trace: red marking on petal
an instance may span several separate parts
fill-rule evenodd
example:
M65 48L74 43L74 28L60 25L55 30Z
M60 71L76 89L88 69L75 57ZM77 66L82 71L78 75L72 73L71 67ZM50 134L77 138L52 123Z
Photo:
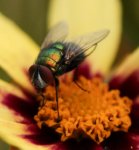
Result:
M138 150L139 148L139 134L137 133L131 133L127 132L129 133L117 133L110 137L105 144L104 149L109 150Z
M75 70L74 74L75 78L78 78L79 76L83 76L87 78L88 79L92 78L93 76L93 74L91 72L90 65L87 63L81 63L83 64L79 65L77 70Z
M101 73L97 72L99 73L94 73L94 75L91 69L92 65L91 67L90 64L86 62L83 62L82 64L78 66L78 69L75 69L75 70L73 75L75 79L77 79L81 76L83 76L87 78L88 79L90 79L94 77L103 77Z
M23 99L11 94L7 94L7 96L6 94L2 101L2 104L9 108L9 109L15 113L15 115L21 115L24 119L21 123L35 122L34 121L33 116L34 118L34 116L37 112L37 103L35 102L32 101L34 100L23 100Z
M134 133L132 133L128 135L128 139L131 146L129 146L133 148L132 149L138 150L139 148L139 132L138 134Z
M113 89L118 89L120 90L122 95L125 95L131 98L132 99L136 98L139 94L139 70L134 71L130 76L129 76L125 79L123 78L124 76L123 74L123 77L122 76L114 77L110 82L110 87Z
M136 131L138 130L139 132L139 97L137 97L133 102L133 104L131 114L132 123L131 130Z
M33 143L33 144L40 145L49 145L57 143L57 142L61 140L60 139L59 135L55 133L53 129L46 127L41 128L43 129L38 128L36 124L31 124L33 125L29 125L27 130L28 130L30 134L30 132L33 134L27 135L29 134L25 135L22 135L22 139L23 138Z
M55 131L45 126L40 130L35 124L31 124L33 125L29 125L28 131L33 133L30 135L22 135L22 139L23 138L30 141L31 142L37 145L46 145L46 146L54 144L54 146L50 149L55 150L103 150L103 146L102 145L98 145L91 140L87 139L83 139L79 141L73 140L72 139L68 140L65 142L60 142L60 136L54 132Z
M77 141L73 140L69 140L65 142L62 143L62 142L56 144L52 149L53 150L103 150L103 147L100 145L98 145L87 139L83 139L85 140Z

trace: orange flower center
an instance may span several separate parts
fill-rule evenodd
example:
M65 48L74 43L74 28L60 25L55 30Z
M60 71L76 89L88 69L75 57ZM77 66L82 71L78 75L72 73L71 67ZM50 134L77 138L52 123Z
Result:
M44 94L46 98L43 106L39 107L38 114L34 117L36 121L39 128L41 128L43 123L47 125L47 126L52 128L61 135L61 142L71 138L76 138L85 137L90 138L97 143L99 143L110 136L111 132L116 131L122 131L126 132L131 125L131 121L129 115L131 109L132 101L127 97L120 97L120 92L117 90L113 90L109 91L108 85L98 78L93 78L92 80L88 80L82 77L81 77L78 83L85 89L89 92L85 92L75 85L69 77L65 82L60 82L59 93L59 108L60 118L61 118L59 122L57 122L57 113L55 97L55 91L54 87L49 86ZM41 99L40 102L41 104Z

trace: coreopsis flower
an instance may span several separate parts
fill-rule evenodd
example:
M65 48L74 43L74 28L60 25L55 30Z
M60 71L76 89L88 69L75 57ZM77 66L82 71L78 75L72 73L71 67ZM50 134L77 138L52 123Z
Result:
M34 61L38 54L39 47L13 23L2 15L0 15L0 49L0 63L2 68L9 74L12 79L11 83L0 80L0 138L7 142L9 144L23 150L37 150L35 149L44 150L51 149L49 150L85 149L91 149L95 150L108 149L116 150L131 149L138 149L139 145L139 134L138 136L139 126L138 122L139 114L138 110L139 104L138 100L139 90L139 75L138 66L139 49L135 50L132 54L127 57L121 65L111 72L109 70L111 62L112 63L116 53L117 45L120 35L119 17L115 16L115 18L112 14L117 14L115 8L119 7L118 12L120 11L119 4L116 0L108 3L112 5L107 5L113 13L111 13L111 17L106 19L103 9L100 11L104 18L102 26L97 23L95 24L99 27L106 27L110 29L112 33L98 48L98 55L97 51L79 67L77 74L79 84L89 92L83 91L72 82L72 76L65 76L60 80L59 95L59 111L61 119L57 122L57 114L55 96L55 92L52 86L49 86L44 92L45 100L42 106L42 97L40 97L34 89L30 82L27 70ZM73 23L71 31L79 33L79 31L86 32L80 27L81 20L78 20L75 24L71 21ZM91 15L86 16L86 23L90 23L90 27L87 27L88 32L92 26ZM106 20L112 20L113 16L117 21L115 26L112 21L109 25ZM91 3L86 3L89 12L90 9L95 7L88 5ZM96 1L96 6L100 6L101 1ZM48 21L53 23L53 16L50 15L52 19ZM79 28L76 30L77 22L79 23ZM82 1L80 1L80 7L83 7ZM64 1L57 1L63 5ZM67 8L67 6L59 5L62 7ZM78 10L80 13L82 9L79 8ZM69 7L72 1L69 1ZM51 6L59 6L58 4L54 5ZM70 22L68 18L66 22Z

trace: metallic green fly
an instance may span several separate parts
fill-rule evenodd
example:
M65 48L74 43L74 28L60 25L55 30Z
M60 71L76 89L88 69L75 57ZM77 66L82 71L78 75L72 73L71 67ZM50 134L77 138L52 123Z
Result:
M84 60L85 58L91 54L94 50L97 44L101 41L109 34L109 30L105 29L97 32L90 33L86 35L76 38L70 41L66 40L65 39L68 34L68 27L66 23L62 22L52 28L48 33L43 43L42 42L41 50L38 56L36 61L29 69L29 74L31 78L32 83L34 86L38 91L42 91L49 85L55 85L56 95L57 109L58 113L58 117L59 119L58 98L58 91L59 83L58 76L59 76L72 70L77 68ZM76 82L75 83L80 87Z

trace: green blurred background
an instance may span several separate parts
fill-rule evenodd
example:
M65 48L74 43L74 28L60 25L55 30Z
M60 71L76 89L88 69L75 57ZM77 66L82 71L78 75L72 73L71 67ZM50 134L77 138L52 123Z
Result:
M40 45L43 40L45 35L47 31L47 17L48 19L47 13L49 9L50 0L4 0L0 0L0 12L12 19L14 21L26 32ZM123 52L129 53L132 50L136 48L139 44L139 0L133 0L135 1L129 0L121 0L123 9L122 24L123 28L122 33L122 38L121 43L119 47L119 57L116 59L119 59ZM0 150L6 150L8 149L8 145L0 141ZM11 79L7 78L4 72L2 72L0 76L5 78L5 77L9 80Z

